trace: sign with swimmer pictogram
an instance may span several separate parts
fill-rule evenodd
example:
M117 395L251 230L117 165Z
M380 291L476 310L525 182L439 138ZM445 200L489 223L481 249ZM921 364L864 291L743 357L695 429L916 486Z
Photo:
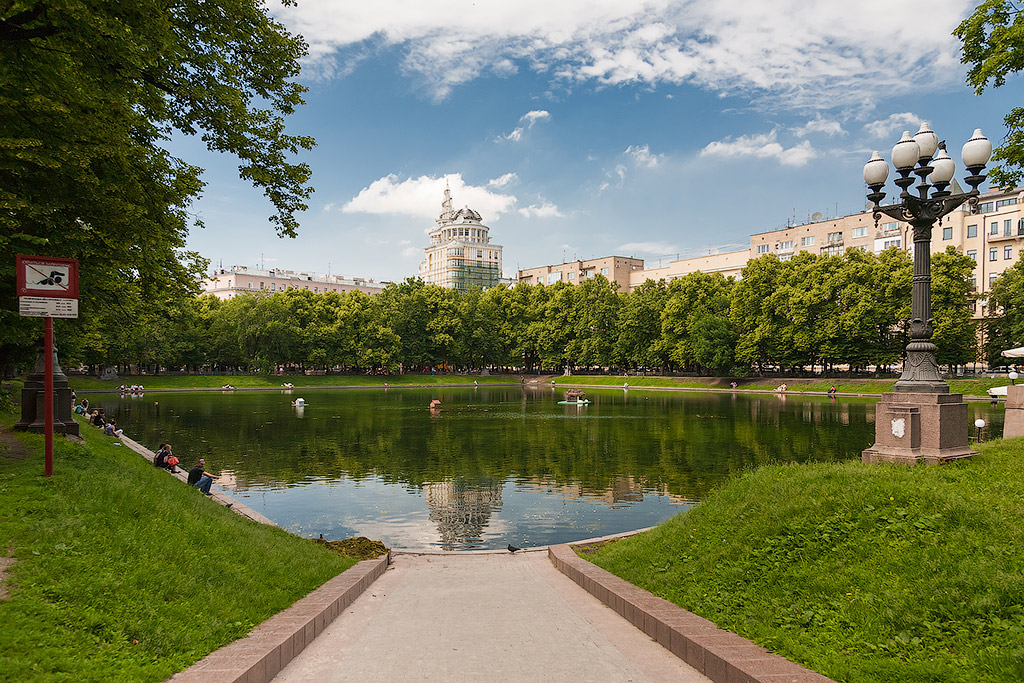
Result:
M16 260L17 286L17 297L38 297L68 299L78 299L78 261L74 259L17 255Z

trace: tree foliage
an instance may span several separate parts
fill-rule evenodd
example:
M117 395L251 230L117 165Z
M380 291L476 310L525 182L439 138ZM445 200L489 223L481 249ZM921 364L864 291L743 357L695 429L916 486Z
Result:
M310 192L308 166L287 159L314 144L311 138L285 134L283 119L302 103L303 87L294 81L306 44L272 20L258 0L182 0L173 4L149 0L13 0L0 9L0 290L0 361L26 347L34 326L18 318L13 297L14 253L72 257L80 260L82 324L66 324L62 336L80 336L88 344L89 329L103 329L108 338L118 329L111 317L159 318L195 290L195 279L205 265L199 255L183 251L190 218L186 209L202 189L201 170L166 151L172 135L198 135L212 151L231 153L240 160L239 174L263 190L275 208L272 221L281 235L295 236L296 218Z
M963 42L961 62L970 65L967 81L979 95L988 87L1002 87L1009 76L1024 69L1024 13L1017 0L986 0L953 32ZM1004 118L1007 134L1003 144L994 149L993 160L1005 162L989 172L989 179L998 186L1013 187L1024 178L1024 107L1014 107Z

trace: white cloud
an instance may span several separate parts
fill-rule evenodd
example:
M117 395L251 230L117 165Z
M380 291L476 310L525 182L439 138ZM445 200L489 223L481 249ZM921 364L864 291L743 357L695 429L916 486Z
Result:
M501 214L511 211L516 203L516 196L491 192L485 188L466 184L460 174L449 174L441 177L423 176L401 180L393 173L372 182L341 208L344 213L396 214L412 216L425 219L436 218L440 213L444 189L447 183L450 188L455 207L468 206L481 214L485 222L497 220Z
M557 206L550 202L546 201L542 201L541 205L532 205L518 209L517 212L521 215L527 218L539 218L562 217L563 215L559 210Z
M503 139L515 142L521 140L523 133L534 125L537 121L550 118L550 113L544 110L531 110L518 119L520 124L524 124L517 127L508 134L500 137Z
M510 185L517 183L519 179L517 174L514 172L509 172L497 178L492 179L488 181L488 187L492 187L496 189L501 189Z
M657 167L663 159L663 155L651 154L648 144L641 146L630 146L625 150L625 154L632 156L637 166L652 168Z
M484 75L504 76L526 68L557 81L594 83L598 85L691 83L721 94L748 92L788 108L826 108L878 99L878 95L916 92L962 81L958 41L951 33L973 5L966 0L933 0L925 13L913 4L878 0L844 3L780 0L769 3L758 0L559 0L520 0L514 3L489 2L386 0L364 3L333 0L307 0L272 10L290 28L302 34L311 45L307 67L326 76L357 67L361 55L372 48L395 46L403 53L403 70L427 88L436 99L444 99L453 88ZM906 26L914 26L914 35L927 40L906 40Z
M798 137L804 137L813 133L820 133L828 135L846 135L847 133L840 122L826 119L819 115L793 131Z
M801 166L806 164L809 160L818 156L817 151L813 149L809 141L805 140L800 144L794 147L786 148L776 141L777 133L773 129L770 133L748 136L740 136L734 139L730 137L720 141L711 142L702 149L700 153L701 157L709 156L730 159L742 157L752 157L764 159L776 159L782 164L788 166Z
M322 208L322 212L327 213L331 211L335 208L336 208L336 203L332 202L327 202Z
M895 136L893 140L894 145L898 139L901 131L909 128L913 134L923 119L914 113L908 112L894 113L884 119L874 121L869 123L864 126L866 132L873 137L878 138L886 138Z

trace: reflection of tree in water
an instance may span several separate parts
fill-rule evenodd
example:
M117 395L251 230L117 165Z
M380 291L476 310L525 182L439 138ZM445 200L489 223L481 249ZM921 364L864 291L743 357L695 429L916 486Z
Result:
M481 540L484 529L489 522L491 513L502 506L502 486L500 482L486 481L470 483L461 478L435 483L429 483L424 486L429 514L429 519L438 526L440 545L446 550L470 547Z

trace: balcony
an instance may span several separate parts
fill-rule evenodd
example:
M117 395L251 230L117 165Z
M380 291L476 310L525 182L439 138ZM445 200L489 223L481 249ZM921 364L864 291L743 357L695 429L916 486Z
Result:
M1024 238L1024 227L1020 227L1013 229L1008 233L1005 230L996 235L988 234L988 242L996 242L1014 240Z

